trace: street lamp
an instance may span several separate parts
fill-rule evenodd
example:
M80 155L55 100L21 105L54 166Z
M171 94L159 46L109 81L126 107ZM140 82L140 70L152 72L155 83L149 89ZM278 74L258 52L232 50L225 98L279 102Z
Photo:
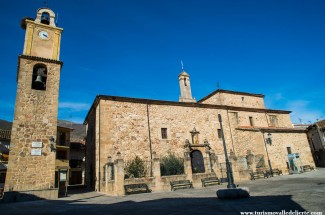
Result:
M270 173L273 178L273 172L269 156L267 146L268 143L271 147L272 143L272 134L270 133L267 134L265 138L265 136L263 132L263 137L265 145L266 152L267 154L269 167L270 169Z
M51 152L54 151L56 151L55 144L55 140L53 136L51 136L49 140L50 140L50 146Z
M218 114L218 117L220 125L222 136L224 150L226 162L227 175L228 183L227 188L236 188L236 186L233 182L233 177L232 172L229 161L227 153L226 145L223 131L222 123L222 119L220 114Z

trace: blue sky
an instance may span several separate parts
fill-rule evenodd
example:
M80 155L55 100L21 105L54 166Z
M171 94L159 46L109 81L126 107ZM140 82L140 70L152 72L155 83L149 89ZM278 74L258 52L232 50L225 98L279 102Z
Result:
M59 118L79 122L83 121L96 95L100 94L177 101L180 94L177 77L181 70L181 59L184 63L185 70L190 74L193 96L199 99L216 90L218 81L221 89L264 94L267 108L293 111L291 115L293 123L306 123L325 118L325 93L324 89L325 65L325 1L321 0L222 0L120 0L116 1L106 0L91 1L87 0L69 1L49 0L48 6L58 15L58 26L64 28L61 50L61 59L64 63L61 75L59 106ZM22 53L25 31L20 28L19 23L21 18L28 16L35 18L37 9L43 6L43 0L0 0L1 25L0 56L1 69L0 100L0 119L12 121L13 117L16 89L17 56Z

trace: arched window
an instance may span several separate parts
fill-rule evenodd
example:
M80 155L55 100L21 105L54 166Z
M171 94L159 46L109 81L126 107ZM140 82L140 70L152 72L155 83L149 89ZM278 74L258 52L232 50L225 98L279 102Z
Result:
M42 64L36 64L33 69L32 85L32 89L39 90L46 90L47 72L47 70L46 65Z
M41 18L41 23L48 25L50 24L50 17L49 13L45 12L43 12Z

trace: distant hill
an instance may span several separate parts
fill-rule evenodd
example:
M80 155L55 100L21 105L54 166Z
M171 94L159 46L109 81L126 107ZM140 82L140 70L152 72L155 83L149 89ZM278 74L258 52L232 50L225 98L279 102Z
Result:
M59 120L58 122L58 126L66 127L74 129L71 134L71 142L78 142L81 140L83 140L86 135L86 126L82 125L84 124L79 124L68 121L63 120ZM11 130L12 128L12 122L7 121L5 120L1 120L0 118L0 129L5 130Z
M80 142L78 141L83 140L86 135L86 126L82 124L79 124L68 121L63 120L59 120L58 122L58 126L66 127L75 129L71 132L71 142Z
M0 129L5 130L11 130L12 128L12 122L7 121L5 120L1 120L0 118Z

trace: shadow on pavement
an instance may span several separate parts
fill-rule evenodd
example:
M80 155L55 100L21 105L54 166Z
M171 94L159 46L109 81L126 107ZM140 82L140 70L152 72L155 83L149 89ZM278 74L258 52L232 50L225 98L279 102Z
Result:
M85 214L89 215L98 214L130 214L153 215L166 214L240 214L240 212L252 212L256 211L261 212L280 212L284 210L287 212L294 211L298 211L302 212L307 211L291 199L291 195L283 195L279 196L257 196L244 199L227 200L223 200L216 198L166 198L139 202L133 201L128 201L113 203L105 203L105 197L99 199L93 203L85 201L87 199L81 199L72 201L66 200L42 201L25 203L5 204L0 205L1 214L79 214L77 215Z

